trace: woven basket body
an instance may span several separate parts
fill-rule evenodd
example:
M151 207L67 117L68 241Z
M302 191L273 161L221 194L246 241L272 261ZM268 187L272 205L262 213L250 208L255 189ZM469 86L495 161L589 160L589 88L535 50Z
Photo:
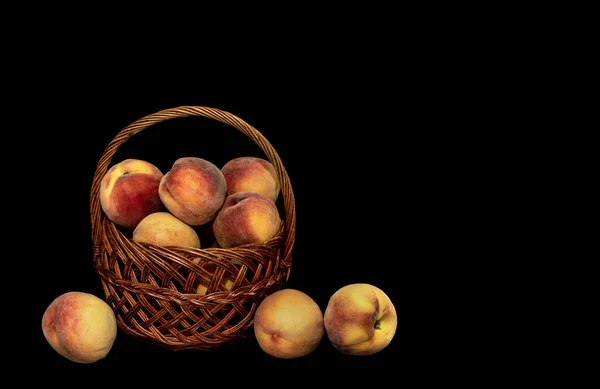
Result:
M248 335L256 308L266 296L283 287L290 274L295 233L295 208L294 197L289 178L278 154L265 137L239 117L218 109L199 106L183 106L163 110L146 116L123 128L107 146L97 165L91 189L90 204L94 267L100 277L106 302L114 309L119 328L128 334L173 350L193 349L206 350L225 344L235 343ZM188 116L201 116L222 122L246 135L263 151L276 170L280 183L283 202L282 223L277 235L265 243L242 246L230 249L208 248L160 247L133 241L108 219L101 209L99 195L101 180L111 165L111 161L118 148L132 136L156 123ZM206 295L195 294L195 286L201 277L209 286ZM231 291L218 287L226 275L235 280Z

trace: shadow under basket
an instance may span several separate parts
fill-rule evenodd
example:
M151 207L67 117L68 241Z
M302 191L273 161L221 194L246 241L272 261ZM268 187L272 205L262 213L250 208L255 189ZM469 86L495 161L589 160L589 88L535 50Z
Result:
M289 178L279 156L267 139L253 127L231 113L214 108L198 106L181 106L159 111L141 118L122 129L107 146L97 165L91 189L90 205L94 268L100 277L106 301L114 310L119 328L127 334L175 351L186 349L206 350L226 344L232 344L248 336L253 323L254 313L261 301L270 294L282 288L289 278L292 261L291 255L295 237L295 208L294 197ZM276 170L281 186L283 205L282 223L276 236L263 244L246 245L228 249L210 247L206 248L163 247L134 241L107 218L101 208L99 197L100 184L117 149L132 136L156 123L176 118L200 116L219 121L242 132L261 148ZM196 294L196 286L201 280L208 288L205 294ZM229 285L228 289L222 286L227 278Z

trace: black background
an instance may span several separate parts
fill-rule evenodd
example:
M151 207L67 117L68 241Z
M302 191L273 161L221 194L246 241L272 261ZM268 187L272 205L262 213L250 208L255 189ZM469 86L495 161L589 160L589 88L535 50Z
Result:
M260 379L267 368L343 367L360 368L366 378L375 382L385 363L403 383L410 374L420 381L455 374L468 378L485 367L500 368L490 379L501 377L519 362L519 370L529 368L528 353L512 347L512 332L522 332L523 318L506 299L519 283L510 277L523 274L519 265L537 252L538 246L525 253L512 245L530 240L534 223L515 210L541 168L524 172L520 157L541 149L537 141L546 137L546 127L537 125L540 117L555 118L555 111L537 115L531 104L552 88L546 59L535 61L541 30L533 26L533 38L526 39L512 18L533 19L514 10L474 13L429 6L422 14L361 7L355 18L339 9L325 17L321 9L305 8L312 16L293 24L290 18L277 18L277 28L265 27L261 37L248 33L260 26L255 21L226 41L220 38L236 25L227 17L206 13L201 16L218 20L219 28L201 32L202 18L195 12L188 32L169 36L165 23L180 18L129 16L110 10L110 18L99 17L97 27L85 12L74 26L37 8L39 17L28 16L4 41L3 115L4 208L9 217L4 229L4 332L13 348L7 357L14 366L79 369L117 368L133 377L173 376L172 371L196 374L232 366L251 366ZM42 336L41 318L50 301L66 291L79 290L101 295L100 279L93 271L89 206L90 186L98 160L105 147L122 128L145 115L180 105L210 106L232 112L259 130L276 148L289 174L296 198L297 228L291 275L287 286L307 292L324 310L330 295L342 285L366 281L382 288L392 299L400 317L394 341L383 352L367 357L349 357L334 351L326 341L308 357L279 361L264 354L253 339L207 352L170 352L119 333L108 357L90 365L75 364L55 353ZM185 150L217 161L258 150L230 129L204 122L140 133L121 151L160 161L161 168ZM542 133L531 144L525 141L532 128ZM290 23L293 34L278 33ZM119 31L119 27L132 27L130 35ZM537 333L532 326L524 331L526 336ZM237 140L225 144L222 137ZM499 350L509 350L507 359Z
M42 209L36 209L32 215L41 226L40 241L35 242L36 280L35 304L30 307L39 363L64 368L124 368L128 366L219 366L235 364L269 367L377 367L383 363L402 364L407 369L422 369L441 352L433 352L432 338L440 336L443 313L434 310L441 297L431 300L431 277L441 271L435 266L446 261L437 254L441 247L439 232L445 222L439 212L444 206L444 188L437 150L444 137L430 125L439 112L430 112L424 107L431 97L416 88L405 93L381 95L378 86L394 87L394 80L371 80L374 86L358 89L339 80L334 84L287 84L267 90L259 86L204 90L199 86L169 88L168 82L161 83L162 89L148 81L141 88L119 82L78 85L72 81L66 85L55 79L36 91L36 109L21 107L32 120L30 127L38 127L34 138L25 141L38 150L34 164L39 164L45 184ZM391 345L377 354L361 357L344 355L333 349L325 337L317 350L304 357L281 361L262 352L252 334L238 344L226 345L210 351L170 351L133 338L120 331L108 357L90 365L76 364L57 354L45 341L39 323L48 304L62 293L77 290L102 296L100 279L93 269L90 213L90 189L96 165L106 146L123 127L144 116L164 109L185 105L208 106L230 112L253 126L267 138L278 153L288 173L295 196L297 223L292 270L286 287L301 290L313 298L324 312L330 296L341 286L358 282L370 283L384 290L394 302L398 315L398 328ZM221 165L233 156L261 154L260 148L236 129L210 119L195 117L176 119L151 126L122 145L113 160L129 157L148 159L165 171L178 156L189 155L199 156ZM38 202L39 193L24 192L23 196Z

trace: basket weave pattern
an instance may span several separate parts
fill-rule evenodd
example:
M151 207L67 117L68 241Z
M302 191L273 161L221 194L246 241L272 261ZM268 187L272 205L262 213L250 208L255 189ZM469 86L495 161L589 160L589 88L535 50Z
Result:
M291 254L295 238L295 201L289 178L279 156L268 140L253 127L235 115L215 108L196 106L180 106L150 114L132 123L119 132L107 146L98 163L92 182L90 201L94 267L100 277L106 302L114 309L118 325L125 333L173 350L193 349L206 350L225 344L233 343L247 336L258 304L269 294L281 288L289 278L292 261ZM111 164L112 159L118 148L132 136L154 124L164 121L187 116L202 116L222 122L240 131L254 141L273 165L280 181L283 204L282 224L277 235L263 244L246 245L229 249L209 248L162 247L133 241L107 218L101 208L99 198L100 183ZM209 284L206 295L195 294L195 286L201 278ZM218 286L226 275L235 280L230 292Z

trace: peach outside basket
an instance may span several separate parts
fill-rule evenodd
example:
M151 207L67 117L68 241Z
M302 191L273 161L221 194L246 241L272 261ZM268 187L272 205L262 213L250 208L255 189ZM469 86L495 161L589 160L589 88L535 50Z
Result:
M94 268L100 278L105 300L114 310L119 328L127 334L175 351L187 349L206 350L226 344L232 344L248 336L256 308L266 296L282 288L289 278L292 261L292 250L295 239L295 201L289 177L276 150L258 130L237 116L219 109L201 106L180 106L155 112L139 119L123 128L106 147L97 165L91 188L90 205ZM221 122L249 137L264 153L277 172L283 201L281 226L276 236L263 244L253 244L227 249L210 247L206 248L160 247L133 241L107 218L100 207L99 192L101 180L111 165L112 158L120 146L134 135L157 123L189 116L201 116ZM200 278L209 283L208 292L204 295L195 294L194 286ZM231 291L217 287L227 274L235 280Z

